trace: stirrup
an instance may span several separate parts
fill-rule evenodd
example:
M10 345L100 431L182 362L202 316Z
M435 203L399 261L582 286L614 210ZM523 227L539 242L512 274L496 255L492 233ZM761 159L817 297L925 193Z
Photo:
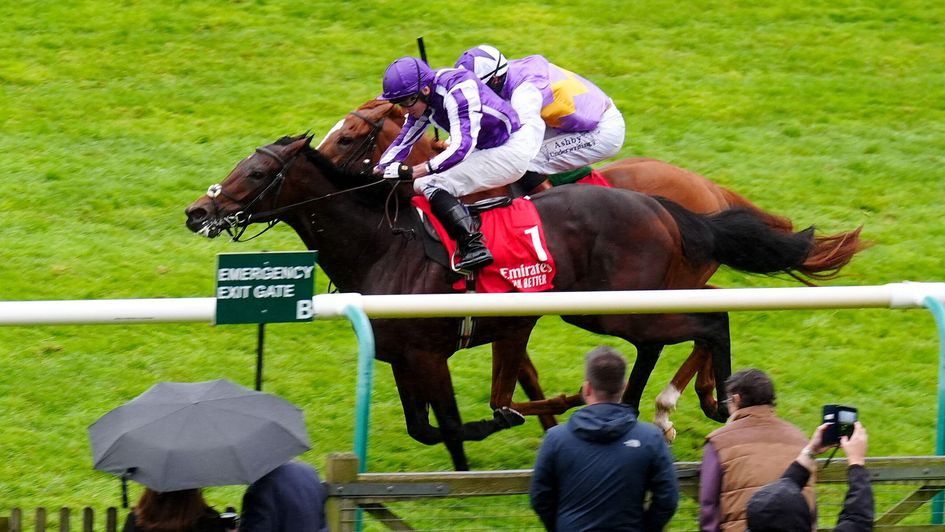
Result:
M494 263L494 259L491 253L486 247L484 255L472 261L465 257L459 261L456 260L458 249L450 256L450 265L452 270L459 273L467 272L471 273L476 270Z

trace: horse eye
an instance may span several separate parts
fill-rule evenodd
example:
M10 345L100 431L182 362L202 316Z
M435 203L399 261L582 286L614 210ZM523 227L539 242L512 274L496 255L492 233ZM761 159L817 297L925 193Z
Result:
M264 178L263 173L257 170L250 172L249 178L254 180L258 180Z
M353 140L351 137L347 136L343 136L338 140L338 144L344 146L351 144Z

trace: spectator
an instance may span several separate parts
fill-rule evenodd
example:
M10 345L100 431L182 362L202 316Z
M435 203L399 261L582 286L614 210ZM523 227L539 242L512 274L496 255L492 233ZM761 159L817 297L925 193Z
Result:
M757 489L777 479L808 441L803 432L795 426L778 418L775 413L775 393L772 381L765 373L757 369L744 369L733 374L727 379L725 385L730 415L725 425L709 434L706 438L700 475L699 499L700 503L700 529L704 531L742 531L746 529L746 504ZM814 501L811 485L803 490L813 513Z
M634 409L620 401L626 381L626 360L610 347L598 347L587 354L582 395L587 405L572 416L566 425L554 427L547 432L538 454L530 487L531 504L548 530L574 531L589 530L662 530L675 511L679 496L673 458L660 430L653 425L637 420ZM648 508L644 503L647 491L652 494Z
M240 532L328 532L324 512L326 490L314 468L307 464L299 462L289 462L275 469L249 486L243 497L242 513L240 527Z
M199 488L176 491L158 492L146 487L137 504L128 515L122 532L225 532L229 530L220 518L220 514L206 503Z
M751 532L809 532L817 524L801 492L816 467L814 457L829 448L821 445L823 433L828 424L823 424L816 429L809 443L789 466L780 479L759 489L747 504L747 523ZM835 531L852 532L873 530L874 504L869 474L865 467L868 435L866 429L857 421L851 438L842 435L840 445L847 457L848 489Z

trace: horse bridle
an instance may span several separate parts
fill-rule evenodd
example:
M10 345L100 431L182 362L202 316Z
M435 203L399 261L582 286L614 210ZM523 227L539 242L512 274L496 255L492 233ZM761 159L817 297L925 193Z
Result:
M210 185L207 192L216 212L221 212L215 198L220 195L241 207L239 211L220 218L225 231L231 236L232 241L239 242L245 242L256 238L275 226L281 221L277 216L283 213L291 211L301 206L343 194L383 184L384 180L377 181L312 198L259 213L246 213L252 206L270 194L275 186L275 202L279 198L287 172L298 155L298 152L287 160L277 153L267 147L257 147L256 152L269 156L281 164L281 168L275 177L259 191L249 203L243 205L243 202L225 193L221 184ZM262 230L251 237L239 240L251 223L254 216L258 218L273 217Z
M244 240L240 239L251 223L252 213L247 213L256 203L268 196L275 186L275 201L279 198L285 179L285 175L297 156L297 153L287 160L274 151L266 147L257 147L255 151L271 157L281 165L279 172L269 183L260 186L260 189L253 199L244 205L244 202L224 193L222 185L218 184L211 185L208 189L207 194L217 212L220 210L214 198L221 196L240 206L240 210L234 213L221 218L225 224L224 228L234 242L243 242L254 239L267 231L279 223L280 219L274 218L267 223L266 227L256 234ZM271 211L263 213L257 213L257 216L267 216L277 211Z
M354 116L371 126L371 130L367 136L363 138L355 150L353 150L343 159L339 165L340 168L347 169L354 163L359 162L362 166L358 173L364 174L372 170L369 154L375 148L379 134L382 130L386 117L382 117L378 120L373 120L369 117L357 111L352 111L347 114Z

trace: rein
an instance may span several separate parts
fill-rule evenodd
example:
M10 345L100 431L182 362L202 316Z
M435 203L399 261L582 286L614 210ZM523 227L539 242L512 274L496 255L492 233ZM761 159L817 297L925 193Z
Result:
M358 173L365 174L369 171L370 165L370 160L369 153L373 150L376 145L378 137L384 125L385 117L381 117L380 120L373 120L369 117L357 111L348 112L349 115L357 117L372 127L368 135L363 138L357 148L342 160L339 167L346 169L356 161L361 163L362 167Z
M298 155L297 153L287 160L275 152L266 147L257 147L256 152L270 157L277 161L281 166L280 170L270 183L263 187L249 203L243 206L243 202L225 193L222 186L218 184L211 185L206 193L218 210L214 197L222 196L234 203L241 206L240 210L221 219L225 224L225 230L234 242L244 242L257 238L280 222L279 215L296 209L305 205L347 193L367 188L384 183L383 180L376 181L283 206L268 211L246 214L250 208L275 190L274 197L278 199L285 181L286 174ZM266 223L266 227L251 237L242 240L242 236L251 224L254 217L259 218L275 217Z

